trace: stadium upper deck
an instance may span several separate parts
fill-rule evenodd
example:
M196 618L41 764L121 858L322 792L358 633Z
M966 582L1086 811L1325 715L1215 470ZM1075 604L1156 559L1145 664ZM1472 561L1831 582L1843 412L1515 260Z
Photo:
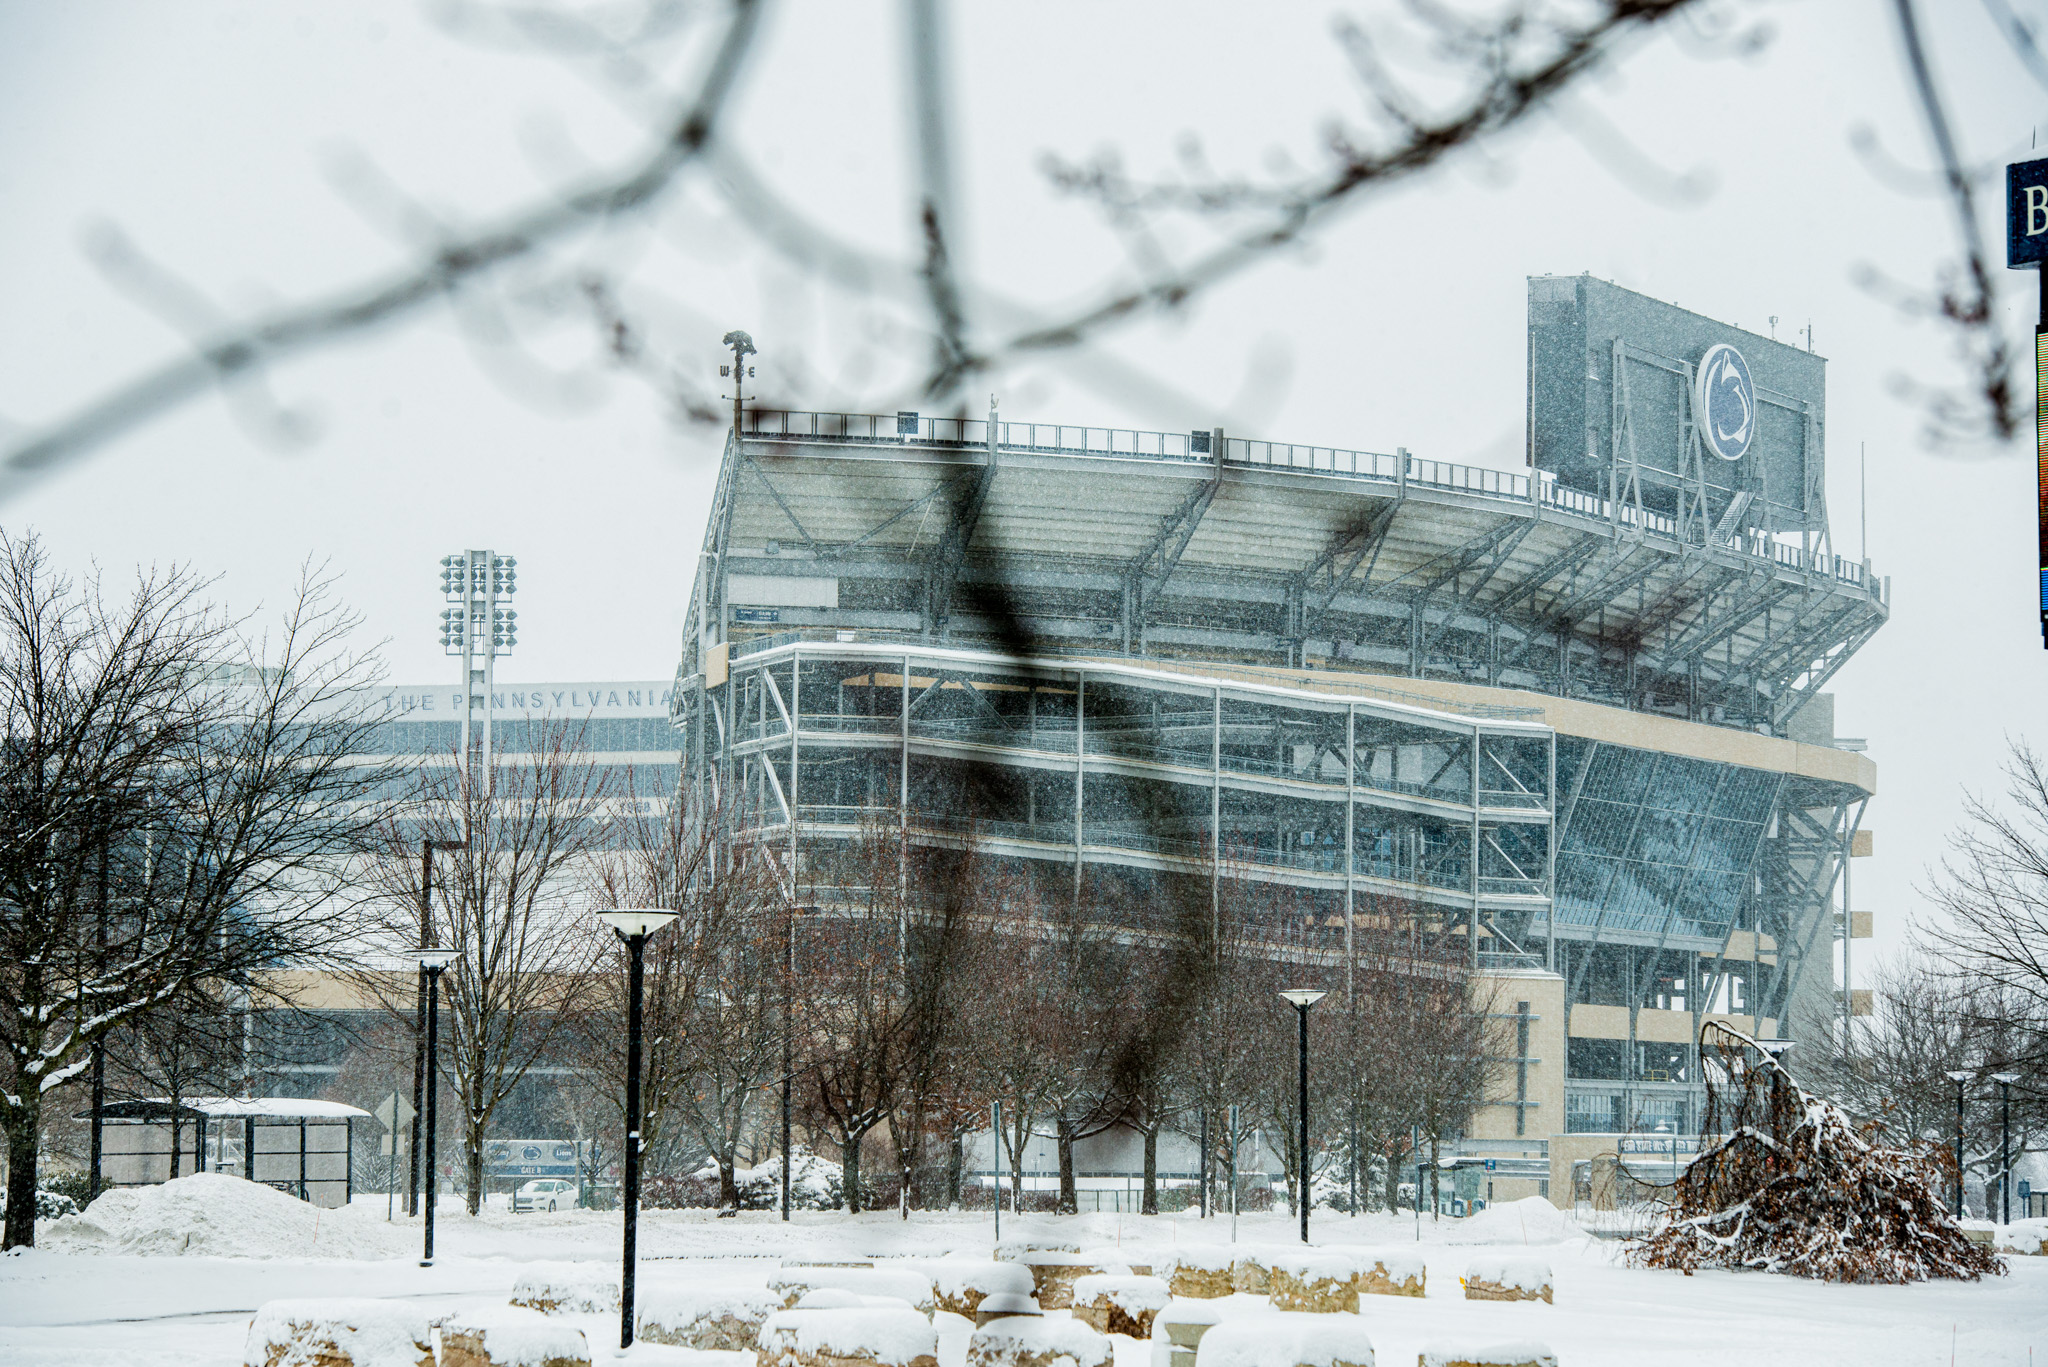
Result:
M1525 689L1776 734L1889 615L1884 585L1864 565L1749 529L1731 535L1562 486L1548 477L1367 452L1246 440L1215 431L1183 434L921 417L752 412L722 471L705 546L718 571L699 578L680 674L696 673L707 644L809 628L874 629L939 643L1360 670Z

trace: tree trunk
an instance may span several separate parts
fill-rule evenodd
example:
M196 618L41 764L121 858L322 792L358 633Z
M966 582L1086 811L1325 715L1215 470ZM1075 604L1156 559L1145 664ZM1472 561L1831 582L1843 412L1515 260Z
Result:
M1063 1119L1058 1122L1057 1143L1059 1178L1058 1214L1078 1214L1078 1203L1074 1168L1072 1127Z
M1141 1203L1141 1213L1145 1215L1158 1215L1157 1190L1157 1157L1158 1131L1156 1127L1144 1131L1143 1162L1143 1179Z
M949 1209L957 1209L961 1202L964 1173L964 1135L956 1127L952 1132L949 1148L947 1175L947 1204ZM1000 1136L996 1136L996 1142L1000 1143Z
M857 1213L861 1210L860 1185L860 1156L861 1136L849 1134L842 1139L842 1179L844 1208L850 1213Z
M37 1143L40 1127L40 1095L33 1077L21 1085L17 1097L0 1101L6 1117L8 1152L5 1235L0 1245L6 1248L34 1246L37 1179Z
M1432 1136L1429 1147L1430 1151L1429 1171L1431 1211L1432 1221L1440 1217L1440 1186L1438 1161L1439 1147L1436 1138Z
M1028 1122L1021 1113L1012 1126L1015 1141L1010 1153L1010 1169L1012 1184L1012 1214L1021 1212L1024 1183L1022 1164L1028 1150Z
M735 1179L736 1156L734 1149L729 1149L717 1156L719 1175L719 1189L718 1204L721 1209L738 1209L740 1202Z
M472 1216L479 1214L483 1201L484 1140L483 1133L485 1122L483 1117L472 1114L467 1117L464 1139L466 1183L465 1206L467 1213Z

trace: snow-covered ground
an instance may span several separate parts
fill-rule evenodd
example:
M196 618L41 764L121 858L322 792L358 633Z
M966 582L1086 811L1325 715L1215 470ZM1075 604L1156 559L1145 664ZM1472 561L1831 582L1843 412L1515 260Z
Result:
M9 1367L240 1363L250 1314L268 1299L322 1296L401 1298L434 1314L505 1303L515 1278L540 1263L579 1263L615 1277L621 1224L616 1213L512 1214L498 1209L472 1220L450 1201L437 1219L437 1266L418 1268L419 1222L386 1223L384 1198L364 1198L349 1210L316 1212L231 1179L177 1191L42 1227L43 1248L0 1259L0 1361ZM1777 1276L1651 1272L1624 1267L1617 1244L1588 1238L1547 1205L1531 1200L1495 1208L1467 1221L1421 1222L1419 1248L1428 1265L1427 1298L1367 1297L1361 1311L1381 1364L1413 1363L1425 1342L1446 1335L1543 1340L1566 1367L1678 1367L1688 1364L1794 1367L1968 1364L2048 1367L2048 1257L2009 1257L2010 1275L1983 1282L1887 1287L1820 1285ZM988 1216L801 1213L787 1226L769 1212L716 1220L707 1212L645 1212L641 1221L642 1286L763 1283L784 1260L933 1259L954 1252L988 1257L993 1235ZM1229 1220L1108 1215L1005 1218L1002 1232L1120 1248L1128 1261L1164 1263L1178 1246L1229 1242ZM1458 1278L1476 1258L1511 1254L1543 1257L1553 1270L1556 1304L1463 1301ZM1413 1217L1317 1215L1312 1232L1317 1244L1418 1250ZM742 1355L640 1345L629 1360L694 1367L747 1367ZM1299 1247L1286 1216L1242 1217L1236 1241L1248 1249ZM600 1362L617 1357L615 1319L578 1317ZM968 1322L941 1315L941 1367L960 1367ZM1119 1338L1117 1367L1148 1367L1145 1346ZM1263 1297L1218 1302L1226 1319L1263 1308ZM233 1246L251 1256L219 1256Z

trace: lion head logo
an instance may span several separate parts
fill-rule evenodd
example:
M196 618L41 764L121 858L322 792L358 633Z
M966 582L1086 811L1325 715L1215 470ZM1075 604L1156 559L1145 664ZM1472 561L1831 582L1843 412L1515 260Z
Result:
M1704 443L1716 456L1729 461L1739 460L1749 449L1755 432L1756 412L1755 388L1745 360L1735 347L1719 343L1705 353L1696 372L1694 400L1696 424Z

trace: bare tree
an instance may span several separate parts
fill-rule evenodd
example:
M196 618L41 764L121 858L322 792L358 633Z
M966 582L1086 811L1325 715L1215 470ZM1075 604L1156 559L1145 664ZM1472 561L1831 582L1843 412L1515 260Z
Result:
M1966 798L1962 823L1950 838L1950 849L1927 894L1939 914L1920 923L1916 936L1952 987L1936 1001L1959 999L1968 1016L1965 1029L1987 1071L2013 1070L2021 1076L2012 1089L2018 1113L2032 1123L2048 1121L2048 951L2048 774L2035 752L2023 743L2013 744L2006 767L2007 784L2003 803L1977 795Z
M8 1068L0 1109L9 1144L6 1245L32 1244L42 1100L88 1067L93 1044L153 1011L213 985L263 995L278 966L316 962L350 933L348 859L371 834L366 802L383 778L374 766L357 765L371 723L351 698L373 675L347 648L355 620L310 571L273 634L253 632L205 602L205 584L181 569L141 575L125 597L110 595L96 579L80 587L55 572L34 536L0 538L0 827L0 1044Z
M769 1088L781 1075L785 1022L783 959L791 909L782 872L739 812L694 802L688 790L672 796L632 797L615 844L598 859L591 899L599 906L650 906L678 910L678 922L646 944L643 996L642 1135L646 1150L709 1153L720 1171L720 1205L737 1208L737 1152ZM624 948L618 948L583 1031L583 1055L624 1119L626 980Z
M448 1017L442 1059L459 1105L469 1213L480 1211L484 1190L484 1141L495 1112L530 1071L571 1041L584 987L604 942L578 899L606 809L608 773L589 762L580 729L566 723L530 723L531 753L483 763L457 755L423 770L416 799L386 821L384 858L373 866L380 889L377 930L391 949L417 942L424 914L427 943L457 954L442 980L441 996ZM407 1020L413 1015L414 978L381 962L350 970L350 978L387 1010ZM461 847L444 857L435 906L423 912L417 851L422 840Z

